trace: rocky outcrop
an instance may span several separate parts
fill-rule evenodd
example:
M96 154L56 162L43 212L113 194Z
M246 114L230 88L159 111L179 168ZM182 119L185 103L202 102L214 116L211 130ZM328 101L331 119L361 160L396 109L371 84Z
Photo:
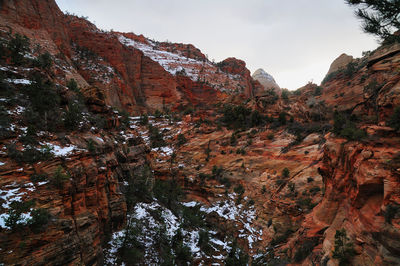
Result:
M325 75L327 76L332 73L344 68L351 62L353 61L353 56L350 56L344 53L343 53L331 63L330 67L327 74Z
M277 94L279 95L280 93L280 88L273 77L262 69L259 69L255 71L252 76L253 79L258 81L263 87L263 89L261 90L257 90L254 95L258 95L261 96L265 90L272 89L274 89Z

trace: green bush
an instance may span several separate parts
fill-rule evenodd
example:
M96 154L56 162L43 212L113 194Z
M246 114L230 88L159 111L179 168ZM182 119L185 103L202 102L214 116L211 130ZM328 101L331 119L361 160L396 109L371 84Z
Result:
M254 127L262 125L264 122L264 117L256 110L252 111L251 109L247 108L242 105L224 105L222 112L223 116L221 119L222 123L229 128L240 129L245 129Z
M299 262L298 263L302 261L310 255L314 248L318 243L315 239L307 239L297 250L294 256L294 258L295 262Z
M48 181L49 179L48 175L43 173L44 174L34 174L30 176L30 180L35 183Z
M209 232L205 230L201 230L199 233L199 235L198 246L199 246L201 251L202 251L206 254L210 254L212 251L213 250L210 244L210 239Z
M318 96L322 95L323 88L319 86L317 86L314 90L313 94L314 96Z
M95 154L96 152L96 147L94 141L91 139L90 138L87 142L87 150L88 150L90 154Z
M305 198L297 199L296 204L303 209L310 209L310 210L314 208L316 204L313 203L311 198L307 198L309 197Z
M200 205L196 205L198 206L191 207L187 207L183 206L182 209L182 217L183 221L182 226L185 228L189 228L200 227L204 226L205 216L204 212L200 211Z
M285 167L282 171L282 175L284 178L288 178L290 174L290 173L289 169Z
M11 144L7 146L7 152L8 156L14 160L19 163L34 163L40 161L48 160L48 159L52 158L53 154L51 153L51 149L47 146L41 146L39 149L33 146L29 145L26 147L24 151L18 151L15 144Z
M321 189L321 188L317 186L313 187L308 191L312 194L310 195L314 195L322 190Z
M154 148L162 147L166 145L166 142L164 141L162 133L161 134L157 127L153 127L150 123L148 126L150 135L150 139L151 147Z
M172 210L178 210L179 208L179 202L183 197L184 195L182 190L178 183L174 180L163 181L163 180L156 179L154 184L153 191L154 197L158 199L162 204Z
M59 166L56 171L52 177L51 182L51 184L55 186L56 188L61 189L64 187L65 182L67 182L70 178L69 174L67 173L63 173L65 172L62 166Z
M358 141L361 140L367 136L366 132L363 130L357 128L355 124L355 120L356 118L354 116L350 117L344 113L340 113L336 110L335 109L334 115L334 119L333 132L338 136L343 137L349 140L354 140Z
M355 255L355 250L353 246L353 244L347 236L346 230L344 229L340 229L342 230L337 230L335 236L335 245L334 250L332 254L332 257L339 260L339 265L349 265L351 261L351 260Z
M384 213L385 221L390 224L391 224L393 218L395 218L396 214L399 213L400 209L400 207L397 205L390 204L386 206L386 211Z
M67 111L64 114L64 125L66 129L71 130L76 130L78 125L79 125L83 118L83 114L82 114L84 106L81 102L80 102L76 100L75 101L71 101L68 105Z
M143 126L147 125L149 121L148 116L147 114L142 114L144 115L141 115L139 120L139 124Z
M25 213L29 212L29 210L33 207L34 203L33 201L12 201L10 204L10 208L7 213L7 216L4 218L5 226L9 227L12 231L15 231L20 229L28 223L28 221L24 218L22 214Z
M389 126L396 130L396 131L400 131L400 106L397 106L394 110L394 112L392 116L390 118L388 122Z
M118 240L121 244L118 252L122 261L128 265L135 265L143 259L144 253L144 246L140 243L139 238L142 229L139 224L136 220L131 218L131 219L123 233L123 236Z
M21 35L17 33L17 34L13 36L9 42L7 47L10 52L11 58L12 63L16 65L20 65L25 62L25 57L24 57L27 52L29 52L30 46L30 41L28 37L24 36Z
M152 187L151 187L153 176L150 168L146 163L143 167L138 175L133 177L129 177L128 186L127 186L125 195L128 209L129 210L138 202L146 202L152 200Z
M289 91L287 89L283 89L282 91L281 98L286 101L289 99Z
M187 140L183 134L179 134L177 138L177 143L178 147L182 146L183 145L187 142Z
M48 210L40 208L41 209L36 209L31 212L31 214L32 218L28 221L28 224L32 231L35 233L43 232L46 228L46 227L50 220L51 216Z
M230 138L230 145L232 146L236 146L237 144L237 140L235 132L234 134L233 132Z
M157 118L161 118L163 114L162 113L160 110L156 109L154 113L154 117Z
M236 239L232 242L232 244L231 249L229 253L224 262L226 266L245 266L248 264L249 256L243 252L243 250L238 247Z
M278 121L280 125L286 125L287 121L286 116L288 115L284 112L282 112L279 114Z
M48 52L43 53L45 54L40 54L36 60L35 58L34 65L44 70L49 70L51 67L53 63L53 60L51 54Z
M238 194L240 196L244 194L245 190L245 188L240 184L238 185L234 188L234 192Z

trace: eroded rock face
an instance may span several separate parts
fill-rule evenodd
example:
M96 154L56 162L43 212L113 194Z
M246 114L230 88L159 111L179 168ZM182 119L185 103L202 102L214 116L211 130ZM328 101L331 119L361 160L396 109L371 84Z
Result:
M353 61L353 56L348 55L344 53L337 58L331 64L327 74L325 75L327 76L332 73L345 68L349 63Z
M69 147L75 147L74 151L64 155L57 155L54 159L29 166L24 164L23 168L9 160L1 168L1 188L3 200L2 204L8 204L4 200L4 192L9 194L8 202L14 200L16 194L20 194L23 201L35 201L34 209L43 208L48 210L51 216L49 223L43 231L36 233L29 231L20 231L10 234L4 229L0 232L1 238L0 244L2 249L1 254L2 262L9 264L38 265L44 262L48 264L72 264L101 265L103 256L101 244L104 240L106 235L123 226L126 219L126 203L123 182L139 172L145 163L148 150L143 144L138 143L134 146L135 141L129 141L131 145L115 145L118 137L108 134L106 138L91 134L68 136ZM71 178L61 187L56 187L53 178L59 168ZM35 174L44 174L48 176L44 182L34 182L31 177ZM93 141L96 150L89 153L86 149L88 140ZM130 156L125 153L125 149L130 149L131 153L135 151L134 156ZM62 145L53 141L53 145Z

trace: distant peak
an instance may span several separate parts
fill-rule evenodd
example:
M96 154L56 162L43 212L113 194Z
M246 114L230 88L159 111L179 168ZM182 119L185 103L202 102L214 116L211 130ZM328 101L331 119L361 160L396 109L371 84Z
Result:
M271 75L264 70L265 69L259 68L261 69L258 69L254 72L252 76L253 76L253 78L258 80L259 78L263 79L267 79L275 83L276 83L276 82L272 75Z

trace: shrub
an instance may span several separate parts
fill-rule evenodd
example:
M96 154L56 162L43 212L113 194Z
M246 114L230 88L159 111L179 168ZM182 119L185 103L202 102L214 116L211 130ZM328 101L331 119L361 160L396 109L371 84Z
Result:
M69 90L73 91L78 94L81 94L81 92L75 79L70 79L67 83L66 85L68 89L71 89Z
M396 131L400 131L400 106L397 106L394 110L394 112L392 116L390 118L388 122L389 126L396 130Z
M160 110L156 109L154 113L154 117L157 118L161 118L163 114L162 113Z
M184 196L183 192L181 188L175 180L164 181L162 180L156 179L154 184L153 191L154 197L158 199L162 204L166 206L172 210L177 210L179 203L178 205L179 200Z
M248 263L249 258L248 254L246 254L238 247L236 239L234 239L234 241L232 243L231 249L229 253L224 262L224 265L229 266L246 266Z
M68 108L67 110L64 114L64 125L66 129L71 130L76 130L76 128L80 123L81 122L83 117L82 112L84 107L83 104L78 101L72 101L68 104Z
M319 86L317 86L314 90L313 94L314 96L318 96L322 95L323 88Z
M261 115L257 110L252 111L251 109L247 108L242 105L224 105L222 112L223 116L221 120L227 127L237 129L245 129L261 125L264 121L264 119Z
M285 180L281 179L277 179L279 180L276 180L276 185L279 186L280 186L285 183Z
M245 191L244 187L240 184L238 185L234 188L234 192L238 194L239 196L243 195Z
M22 64L24 62L24 58L25 54L29 51L30 41L28 37L20 35L18 33L12 37L8 44L8 48L11 54L11 60L13 64L18 65Z
M187 142L187 140L183 134L179 134L177 138L177 144L179 147L183 145Z
M400 211L400 207L396 205L390 204L388 206L387 204L386 210L384 214L385 220L387 223L391 224L393 218L395 218L396 214Z
M31 212L31 214L32 218L28 221L28 224L33 232L36 233L38 233L44 231L47 224L49 223L51 216L48 210L40 208L41 209L36 209Z
M266 193L266 187L264 184L261 190L261 193L264 194Z
M310 255L314 248L318 243L315 239L307 239L302 245L300 248L298 248L294 256L294 260L297 262L301 262L302 261Z
M210 237L208 231L204 230L202 230L199 232L199 236L198 245L202 251L206 254L208 254L212 251L212 247L210 245Z
M284 112L282 112L279 114L278 121L280 125L286 125L287 121L286 116L288 115Z
M274 134L270 133L270 135L269 133L267 137L269 140L273 140L274 138Z
M149 121L148 116L147 114L142 114L144 115L141 115L139 120L139 124L143 126L147 125Z
M43 173L44 174L34 174L30 176L30 180L35 183L42 182L44 182L48 180L48 175Z
M290 192L294 192L295 190L295 184L293 182L289 182L288 185L288 189L289 187Z
M89 116L89 121L95 128L104 129L106 126L106 119L100 115L96 114L97 115L93 115Z
M182 217L183 221L182 225L185 229L186 228L200 227L204 225L205 217L204 212L200 211L200 205L196 205L198 206L190 207L183 207L182 212Z
M151 146L153 148L155 148L162 147L166 145L165 141L164 141L162 133L161 134L157 127L153 127L150 123L149 125L150 140Z
M48 113L52 110L59 106L60 100L59 96L57 92L54 87L54 85L51 81L42 79L44 77L40 75L36 75L33 77L34 81L24 89L30 100L33 111L38 112L46 121L48 118Z
M51 152L51 149L47 146L41 146L38 150L37 148L30 145L27 146L24 151L18 151L15 144L11 144L7 146L7 150L8 156L14 160L19 163L33 163L50 159L53 155Z
M236 146L237 144L237 140L235 132L234 134L233 132L230 138L230 145L232 146Z
M51 67L53 63L52 57L49 52L45 52L44 54L40 54L36 60L34 61L34 65L44 70L49 70Z
M289 95L289 91L287 89L283 89L282 91L281 98L286 101L290 98L288 97Z
M355 118L354 116L350 117L344 113L340 113L336 110L335 109L334 115L334 119L333 132L337 135L341 137L343 137L349 140L360 140L366 137L366 135L367 135L365 131L357 128L354 122Z
M308 177L307 179L307 183L310 183L314 181L315 180L311 177Z
M56 188L61 189L64 187L64 183L68 181L70 178L69 174L68 173L64 173L63 174L64 170L62 166L59 166L53 176L51 180L51 182Z
M298 206L304 209L304 208L309 209L311 209L315 207L315 205L312 201L312 199L307 197L308 198L302 198L297 200L296 203Z
M223 176L224 170L222 166L218 167L219 166L214 165L212 169L212 178L218 180L220 180Z
M282 171L282 175L284 178L288 178L290 174L290 173L289 169L285 167Z
M312 188L308 191L312 194L310 195L315 195L317 193L321 191L320 187L316 186Z
M33 208L34 202L32 201L12 201L10 204L10 208L7 213L7 217L3 218L5 225L5 226L9 227L12 231L15 231L26 225L28 221L23 217L23 213L28 213L32 206Z
M92 139L88 139L87 144L87 151L88 149L89 153L94 154L96 151L96 147L94 141Z
M125 195L128 209L131 209L136 203L141 201L145 202L151 200L152 196L152 187L151 187L153 176L150 168L146 163L143 167L138 175L134 177L135 178L130 177L126 191Z
M335 245L334 250L332 254L332 257L339 260L339 265L345 265L350 264L350 262L352 258L355 254L355 250L354 249L353 244L347 236L347 234L345 229L340 229L342 230L337 230L335 236Z

